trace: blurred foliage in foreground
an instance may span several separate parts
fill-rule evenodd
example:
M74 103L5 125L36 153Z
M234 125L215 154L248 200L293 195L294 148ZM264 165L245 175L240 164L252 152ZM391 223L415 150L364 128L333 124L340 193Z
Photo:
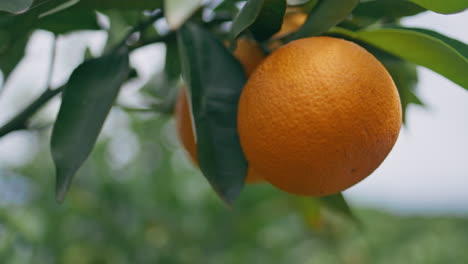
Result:
M64 204L58 206L53 196L53 166L48 154L48 132L37 134L39 147L34 159L24 167L0 171L0 263L16 264L33 263L58 263L75 264L108 263L118 264L131 263L224 263L318 263L323 264L350 263L468 263L468 219L449 217L402 217L372 210L355 210L362 224L358 229L355 224L326 208L321 207L317 200L293 197L277 191L265 184L249 185L231 210L227 209L213 193L200 173L194 169L180 148L175 135L173 120L162 115L148 114L128 114L119 110L114 110L97 147L87 162Z

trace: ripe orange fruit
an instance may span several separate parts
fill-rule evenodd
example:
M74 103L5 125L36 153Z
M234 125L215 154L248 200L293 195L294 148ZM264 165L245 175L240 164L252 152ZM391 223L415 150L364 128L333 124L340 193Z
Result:
M265 54L261 48L255 40L244 38L240 38L236 41L237 46L233 53L234 55L239 61L243 67L247 76L248 77L265 58Z
M377 168L389 153L398 137L402 119L400 102L398 92L390 75L378 60L363 48L354 43L341 39L329 37L310 37L291 42L275 51L263 61L250 77L241 95L238 112L238 127L241 145L251 168L275 186L287 192L300 195L324 196L339 192L355 184L365 178Z
M191 118L186 89L185 87L181 87L177 100L175 110L176 126L180 141L188 153L195 164L198 164L197 149ZM247 76L249 76L257 66L265 57L263 51L255 41L248 39L242 38L237 41L237 46L233 54L241 63L245 71ZM264 181L258 174L252 172L249 167L246 180L246 183L254 183Z

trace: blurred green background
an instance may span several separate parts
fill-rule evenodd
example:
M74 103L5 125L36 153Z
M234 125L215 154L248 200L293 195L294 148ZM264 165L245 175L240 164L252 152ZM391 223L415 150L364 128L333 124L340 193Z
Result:
M43 263L89 264L100 263L317 263L323 264L331 263L468 263L468 219L459 217L398 216L377 210L354 208L359 224L324 206L316 199L294 197L276 190L266 184L248 185L232 209L228 209L213 192L198 170L193 167L178 143L172 117L150 113L128 113L114 108L99 144L77 177L71 191L64 204L58 205L54 199L53 166L48 153L49 130L30 132L37 140L39 148L33 158L26 165L13 169L4 168L0 173L0 261L7 264Z

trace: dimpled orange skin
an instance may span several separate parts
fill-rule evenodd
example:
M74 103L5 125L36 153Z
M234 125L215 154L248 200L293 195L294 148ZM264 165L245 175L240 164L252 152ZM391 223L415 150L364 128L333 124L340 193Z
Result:
M175 112L176 122L176 126L180 141L188 153L195 164L198 164L197 152L197 148L194 135L187 95L186 88L182 86L177 99ZM263 52L256 42L253 40L241 38L237 42L237 47L233 54L241 63L245 71L248 77L258 65L265 57ZM249 167L247 175L246 183L256 183L264 181L257 173L253 173Z
M278 49L265 59L250 77L241 95L238 113L238 127L241 145L251 167L277 188L293 194L312 196L323 196L339 192L352 186L365 178L377 168L389 153L397 139L401 126L401 106L398 92L392 79L380 62L363 48L349 41L328 37L312 37L294 41Z

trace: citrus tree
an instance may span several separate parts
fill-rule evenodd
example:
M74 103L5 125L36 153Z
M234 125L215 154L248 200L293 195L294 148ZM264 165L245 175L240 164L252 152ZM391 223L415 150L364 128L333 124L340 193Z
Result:
M164 70L155 77L159 83L158 88L149 91L142 89L146 101L138 110L169 114L175 109L180 140L215 191L226 203L231 204L238 198L245 183L266 181L287 192L308 196L321 196L349 214L349 209L339 192L365 178L380 164L391 149L397 137L406 107L410 104L422 104L414 92L417 81L416 65L424 66L445 77L464 88L468 88L468 45L426 28L408 28L399 24L402 18L425 12L452 13L461 12L468 8L467 0L424 1L382 0L359 1L355 0L251 0L247 1L157 0L126 1L6 0L0 3L0 22L1 32L0 67L3 77L3 86L22 58L31 34L37 30L47 30L58 36L81 30L103 30L107 32L107 42L102 54L93 57L89 53L84 62L74 70L66 83L59 87L48 87L39 97L0 128L0 136L19 130L28 129L33 116L53 98L61 94L61 106L53 125L50 148L56 169L56 197L60 202L64 199L74 176L91 153L105 121L122 86L128 81L139 77L129 60L129 55L149 45L162 42L166 47Z

